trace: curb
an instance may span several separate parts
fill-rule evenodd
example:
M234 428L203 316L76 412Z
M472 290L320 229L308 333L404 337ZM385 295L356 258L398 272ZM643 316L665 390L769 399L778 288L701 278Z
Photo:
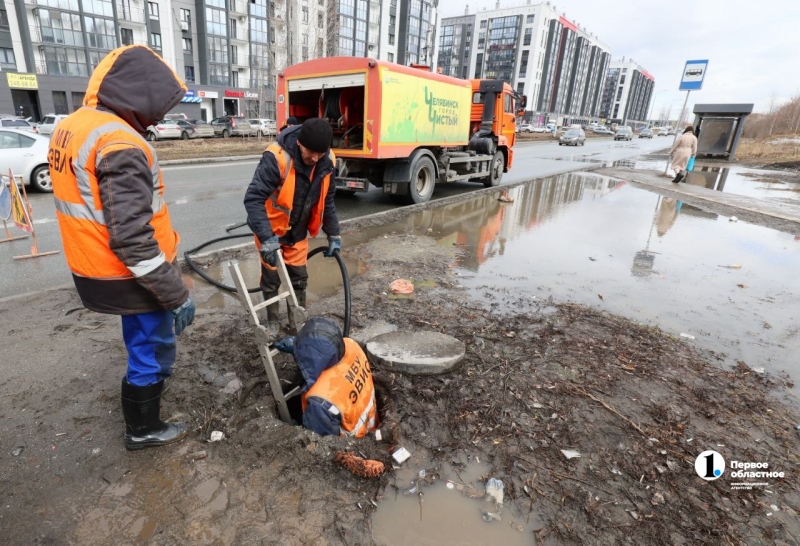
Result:
M234 156L214 158L203 158L183 159L159 161L159 166L161 166L195 164L220 163L241 161L260 160L262 156L260 155L248 155L246 156Z

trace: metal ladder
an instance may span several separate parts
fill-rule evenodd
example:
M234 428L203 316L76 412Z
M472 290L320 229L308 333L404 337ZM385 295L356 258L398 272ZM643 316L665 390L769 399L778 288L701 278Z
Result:
M303 386L297 386L284 394L273 360L279 352L273 345L276 340L270 339L268 326L263 325L258 317L257 312L274 303L287 300L289 304L289 312L298 331L307 319L305 309L299 305L288 275L285 264L280 252L276 252L278 273L280 278L282 291L276 296L258 304L253 303L238 265L238 261L229 261L228 267L236 288L240 300L256 333L256 340L273 396L277 403L280 419L287 423L292 422L289 412L287 401L301 392Z

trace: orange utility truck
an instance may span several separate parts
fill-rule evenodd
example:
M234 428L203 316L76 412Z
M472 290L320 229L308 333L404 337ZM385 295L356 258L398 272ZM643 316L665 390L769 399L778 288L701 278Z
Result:
M408 67L367 58L347 57L329 57L296 64L279 73L277 88L277 114L279 127L292 115L300 122L311 117L326 118L332 126L334 134L332 148L337 158L337 191L354 192L367 191L370 184L383 188L384 193L399 196L412 203L426 202L431 198L436 183L469 180L481 182L487 187L499 185L502 175L512 166L516 111L525 108L526 98L516 94L509 85L499 80L463 80L430 72L426 67Z

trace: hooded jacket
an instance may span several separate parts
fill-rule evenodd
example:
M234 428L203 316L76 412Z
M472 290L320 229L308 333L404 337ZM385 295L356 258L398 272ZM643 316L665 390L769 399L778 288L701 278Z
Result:
M307 238L309 221L313 207L322 198L326 199L321 229L329 236L340 236L340 229L334 201L335 184L331 182L326 195L321 197L322 179L335 171L335 167L328 156L323 156L315 166L309 166L304 163L297 141L301 126L291 126L278 136L277 143L293 158L292 167L295 171L295 190L290 220L291 230L282 237L280 242L290 246ZM281 175L277 160L273 154L264 152L244 198L248 226L262 243L274 235L265 208L265 203L273 193L280 189ZM309 178L313 173L313 181Z
M321 435L341 435L361 437L377 427L378 419L372 373L366 355L356 342L348 338L343 338L338 326L329 319L316 317L306 323L294 340L294 356L306 383L302 395L303 417L303 426Z
M146 128L162 118L185 95L186 89L173 70L148 47L129 46L114 50L100 62L90 79L82 107L60 123L51 139L49 160L58 220L65 253L76 287L85 306L94 311L125 315L177 308L188 299L188 293L175 262L179 237L173 230L164 197L164 187L156 153L142 136Z

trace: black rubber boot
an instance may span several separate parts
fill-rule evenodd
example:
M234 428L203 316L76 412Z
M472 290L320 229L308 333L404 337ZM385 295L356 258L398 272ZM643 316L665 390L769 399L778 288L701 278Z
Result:
M280 302L277 302L267 306L268 328L271 340L277 340L280 334L281 328L279 317ZM265 301L266 301L277 296L278 292L262 292Z
M675 183L680 183L684 177L684 171L678 171L672 182Z
M183 438L187 433L186 426L182 423L165 423L160 420L160 402L164 386L164 381L144 387L133 386L123 378L121 392L122 406L124 418L126 423L125 446L130 451L170 444Z

